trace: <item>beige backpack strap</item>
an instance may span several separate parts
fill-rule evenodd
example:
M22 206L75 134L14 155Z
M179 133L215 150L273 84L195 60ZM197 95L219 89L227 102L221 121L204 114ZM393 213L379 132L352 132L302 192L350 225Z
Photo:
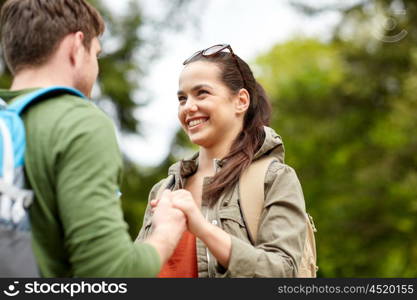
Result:
M304 278L313 278L317 277L317 272L318 268L317 263L317 258L315 238L314 232L318 231L317 230L314 223L313 218L306 212L306 224L307 228L306 231L306 239L303 253L302 257L298 271L297 277Z
M256 245L259 222L264 203L264 181L269 165L277 158L269 157L265 157L253 162L241 176L239 184L240 201L240 205L243 217L248 230L249 236L253 245ZM298 272L297 277L316 277L316 273L318 269L316 262L317 258L315 239L314 232L317 232L312 218L309 214L305 213L306 223L306 239L301 261Z
M251 163L251 164L242 174L239 181L240 205L243 217L248 230L249 236L253 245L256 243L260 216L264 205L264 182L267 170L269 166L276 158L266 156Z

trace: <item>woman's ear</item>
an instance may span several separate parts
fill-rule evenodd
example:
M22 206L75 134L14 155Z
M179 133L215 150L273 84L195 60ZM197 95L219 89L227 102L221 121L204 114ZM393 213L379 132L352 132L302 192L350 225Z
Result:
M249 107L250 103L250 96L247 90L243 88L241 89L240 89L236 98L235 105L236 113L239 114L245 113Z

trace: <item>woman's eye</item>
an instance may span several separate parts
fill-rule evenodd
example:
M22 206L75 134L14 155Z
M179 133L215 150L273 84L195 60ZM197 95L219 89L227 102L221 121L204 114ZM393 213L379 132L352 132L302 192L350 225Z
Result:
M179 96L181 97L178 97L178 100L180 104L185 103L185 102L187 99L187 98L183 96Z
M199 90L198 92L198 96L205 94L208 94L209 92L205 90Z

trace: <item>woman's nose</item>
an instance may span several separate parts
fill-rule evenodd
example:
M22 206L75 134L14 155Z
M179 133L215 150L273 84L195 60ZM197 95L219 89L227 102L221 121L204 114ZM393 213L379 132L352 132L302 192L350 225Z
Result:
M184 107L184 109L186 112L191 111L189 112L194 112L198 110L198 107L195 101L191 98L189 98L186 103Z

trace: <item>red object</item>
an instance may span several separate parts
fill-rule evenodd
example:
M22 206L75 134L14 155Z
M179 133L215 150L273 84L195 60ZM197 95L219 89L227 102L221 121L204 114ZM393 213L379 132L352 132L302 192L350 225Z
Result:
M165 264L158 275L159 278L197 278L198 276L197 264L196 247L196 240L195 236L188 231L185 231L173 254L169 260Z

